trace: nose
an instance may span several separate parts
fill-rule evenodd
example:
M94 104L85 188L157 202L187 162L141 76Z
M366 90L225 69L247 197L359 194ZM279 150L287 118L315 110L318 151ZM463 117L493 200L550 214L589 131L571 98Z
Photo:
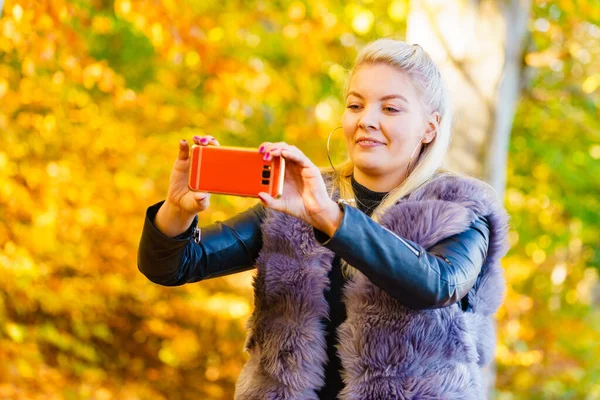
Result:
M374 107L365 107L360 118L358 123L359 127L366 131L369 130L374 130L378 129L378 118Z

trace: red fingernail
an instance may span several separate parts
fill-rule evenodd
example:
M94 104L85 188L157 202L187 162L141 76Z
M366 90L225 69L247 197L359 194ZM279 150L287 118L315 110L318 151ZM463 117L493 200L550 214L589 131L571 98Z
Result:
M260 146L259 151L259 153L262 153L264 150L264 145L262 146Z
M264 160L268 160L268 159L270 156L270 152L267 152L264 157Z
M208 139L207 138L203 138L199 141L202 143L206 143Z

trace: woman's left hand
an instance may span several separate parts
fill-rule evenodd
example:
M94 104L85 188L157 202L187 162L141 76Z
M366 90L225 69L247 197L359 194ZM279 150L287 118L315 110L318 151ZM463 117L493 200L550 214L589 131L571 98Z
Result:
M269 142L263 142L258 150L264 155L266 160L281 156L286 160L283 194L278 200L266 193L260 191L259 196L266 207L300 218L323 232L331 235L341 222L342 212L334 201L330 198L320 171L305 154L295 146L282 142L273 143Z

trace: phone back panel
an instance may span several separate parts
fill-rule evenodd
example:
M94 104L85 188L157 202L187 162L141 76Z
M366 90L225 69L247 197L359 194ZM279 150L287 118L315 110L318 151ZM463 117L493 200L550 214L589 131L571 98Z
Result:
M250 148L219 146L202 146L194 145L192 149L189 178L189 190L242 196L257 197L259 192L266 192L274 197L278 197L282 194L285 163L283 157L275 157L269 161L263 161L263 155L256 149Z

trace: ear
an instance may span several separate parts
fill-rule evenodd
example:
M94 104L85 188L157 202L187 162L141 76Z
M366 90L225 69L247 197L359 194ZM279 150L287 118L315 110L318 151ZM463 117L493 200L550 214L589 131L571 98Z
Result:
M422 141L423 144L427 144L433 141L437 134L440 121L441 121L441 117L440 113L436 111L430 115L427 122L426 129L424 137Z

